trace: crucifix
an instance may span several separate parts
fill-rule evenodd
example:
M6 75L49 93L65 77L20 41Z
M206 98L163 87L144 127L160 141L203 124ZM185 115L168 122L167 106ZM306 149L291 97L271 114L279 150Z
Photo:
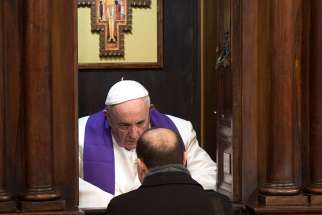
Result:
M131 32L132 28L132 7L149 8L151 5L151 0L78 0L78 7L91 7L91 31L100 33L99 46L99 51L100 57L120 57L124 56L124 33Z

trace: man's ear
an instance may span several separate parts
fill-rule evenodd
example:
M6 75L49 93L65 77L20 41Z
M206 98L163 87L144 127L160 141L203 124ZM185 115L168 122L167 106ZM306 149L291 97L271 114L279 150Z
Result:
M186 151L184 151L183 156L183 164L186 168L187 165L187 162L188 156Z
M111 111L106 108L104 111L104 114L108 121L110 122L111 118L110 115L111 113L109 112Z
M143 182L143 180L145 176L148 171L148 169L144 162L140 159L138 157L137 162L137 170L139 179L142 184Z

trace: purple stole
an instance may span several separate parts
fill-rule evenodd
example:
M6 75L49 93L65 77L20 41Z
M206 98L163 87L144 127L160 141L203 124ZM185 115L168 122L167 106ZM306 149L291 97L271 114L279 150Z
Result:
M115 163L113 145L110 127L103 112L101 111L94 114L89 117L86 123L85 130L83 160L84 179L89 182L109 193L114 194L115 192ZM170 118L165 115L160 113L154 107L150 111L150 121L151 127L161 127L168 128L179 134L178 130L175 125Z

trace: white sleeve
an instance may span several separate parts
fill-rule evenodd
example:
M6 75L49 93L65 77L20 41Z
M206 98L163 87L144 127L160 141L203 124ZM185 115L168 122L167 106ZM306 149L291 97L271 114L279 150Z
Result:
M113 197L113 195L106 192L86 181L80 178L79 179L79 208L84 209L97 209L106 208L108 204Z
M216 190L217 174L217 167L216 163L212 160L205 150L200 147L198 141L196 137L196 133L192 126L191 122L169 115L168 115L175 124L181 136L184 143L187 154L187 167L193 179L194 179L203 186L204 189Z

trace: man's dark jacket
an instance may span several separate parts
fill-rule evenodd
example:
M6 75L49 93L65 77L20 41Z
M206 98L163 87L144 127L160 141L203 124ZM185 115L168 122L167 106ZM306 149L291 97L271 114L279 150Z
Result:
M176 171L172 172L161 172L150 175L145 178L142 185L138 189L118 196L112 199L108 206L107 211L107 215L203 215L224 214L225 206L221 203L222 199L218 196L212 196L212 200L210 200L208 193L204 191L201 185L191 178L190 174L180 171Z

